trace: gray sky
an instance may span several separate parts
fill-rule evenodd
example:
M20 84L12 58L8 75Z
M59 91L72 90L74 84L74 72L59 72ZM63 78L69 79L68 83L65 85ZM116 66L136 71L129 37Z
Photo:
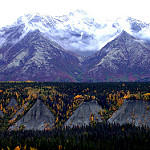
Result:
M0 7L0 27L11 24L20 16L24 14L31 13L39 13L51 15L62 15L67 13L71 11L75 11L77 9L82 9L86 11L93 16L100 19L108 19L110 20L119 17L131 16L131 17L150 23L150 1L148 0L1 0Z

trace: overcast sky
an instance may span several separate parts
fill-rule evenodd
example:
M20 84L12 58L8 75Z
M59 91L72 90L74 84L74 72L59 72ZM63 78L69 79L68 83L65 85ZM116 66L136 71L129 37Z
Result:
M150 1L148 0L1 0L0 7L0 27L11 24L12 23L20 16L24 14L31 13L39 13L53 15L62 15L67 13L71 11L75 11L77 9L82 9L86 11L95 17L105 19L105 18L110 20L115 18L120 17L130 16L143 21L150 23Z

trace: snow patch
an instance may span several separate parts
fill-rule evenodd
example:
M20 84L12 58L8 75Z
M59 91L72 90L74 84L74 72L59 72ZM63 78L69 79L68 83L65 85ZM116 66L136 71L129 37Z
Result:
M0 49L3 45L3 44L7 42L6 38L0 38Z
M27 52L22 52L18 55L17 56L11 63L7 65L7 68L10 68L15 66L15 67L20 65L20 61L24 59L23 58L27 55Z

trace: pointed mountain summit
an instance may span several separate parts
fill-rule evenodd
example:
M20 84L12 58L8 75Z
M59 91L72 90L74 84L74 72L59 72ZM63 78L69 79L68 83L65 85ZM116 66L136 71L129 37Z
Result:
M120 110L116 111L112 117L108 119L108 122L111 123L118 123L122 125L122 124L129 123L135 124L136 126L140 126L145 125L150 127L150 122L149 118L150 116L150 112L149 108L150 106L150 102L146 102L141 100L125 100L123 104L119 109Z
M102 121L101 116L98 112L101 110L102 111L101 105L100 107L97 102L98 101L91 101L89 102L84 102L77 108L72 116L68 119L64 125L64 126L68 126L72 127L77 125L80 126L85 126L90 124L90 120L91 121L101 122Z
M12 47L11 48L6 50L3 54L4 63L0 70L0 80L10 81L28 81L26 80L35 81L76 81L76 77L79 73L81 71L80 62L77 56L71 53L66 51L62 48L56 43L46 38L39 30L35 30L30 32L20 41Z
M113 40L119 39L123 40L121 39L128 39L132 38L133 39L137 39L135 38L130 34L124 30Z
M122 33L113 40L107 44L98 52L94 55L90 57L86 60L83 63L86 69L85 73L86 79L86 80L95 79L95 81L134 81L139 80L139 81L145 78L149 78L150 80L150 47L139 40L135 38L126 32L124 30Z
M18 104L18 102L13 98L12 97L7 106L8 107L16 107Z
M48 109L46 105L41 102L41 100L37 100L31 109L19 120L14 124L16 125L14 125L9 128L10 130L14 130L19 129L22 125L24 128L24 130L42 130L50 128L54 125L55 121L55 119L53 115L49 109Z
M0 117L3 117L3 113L0 109Z

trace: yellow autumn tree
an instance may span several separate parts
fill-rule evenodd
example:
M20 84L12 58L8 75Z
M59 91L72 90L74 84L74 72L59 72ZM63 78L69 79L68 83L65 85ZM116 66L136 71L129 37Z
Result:
M30 147L30 150L37 150L37 148Z

